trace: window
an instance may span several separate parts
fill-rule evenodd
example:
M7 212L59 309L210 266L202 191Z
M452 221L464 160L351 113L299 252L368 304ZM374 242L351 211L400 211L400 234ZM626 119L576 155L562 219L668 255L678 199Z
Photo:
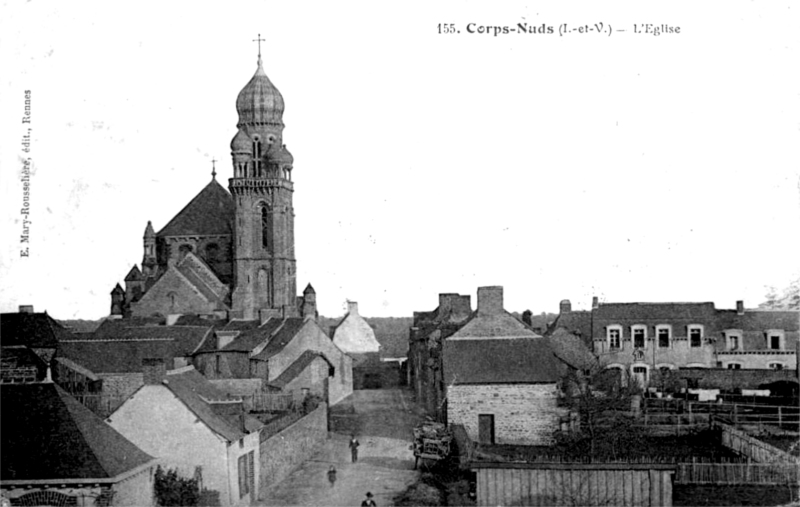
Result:
M737 331L726 331L725 333L727 346L727 350L732 351L740 350L739 349L741 346L741 331L735 330Z
M670 346L671 330L670 326L658 326L656 331L657 333L658 344L659 348L666 348Z
M700 347L702 344L703 330L702 326L689 326L688 331L689 339L690 343L690 347Z
M767 342L767 348L771 350L783 350L784 334L783 330L769 330L766 332Z
M610 349L619 349L621 346L621 332L622 330L620 326L610 326L607 330L607 336Z
M216 354L215 357L215 366L214 370L216 374L220 374L221 372L221 358L220 354Z
M646 341L646 327L638 325L632 327L632 332L633 338L634 348L644 348Z
M238 469L239 487L240 499L255 489L254 486L254 451L251 451L245 455L240 456L238 459Z
M262 206L261 209L262 247L266 249L269 245L270 234L269 219L269 212L266 206Z
M727 369L732 369L736 370L741 369L741 364L739 363L730 363L727 365Z
M768 365L770 369L777 370L782 370L784 369L784 365L781 363L771 363Z

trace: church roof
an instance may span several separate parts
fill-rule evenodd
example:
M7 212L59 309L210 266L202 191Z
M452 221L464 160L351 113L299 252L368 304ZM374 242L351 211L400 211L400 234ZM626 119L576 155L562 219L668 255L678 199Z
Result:
M141 450L55 384L51 383L32 384L2 384L0 398L2 405L2 443L3 455L0 479L7 481L86 479L100 480L111 479L151 462L153 458Z
M213 178L210 183L194 198L162 229L158 233L158 237L175 236L197 236L220 235L231 235L233 230L234 202L232 196Z

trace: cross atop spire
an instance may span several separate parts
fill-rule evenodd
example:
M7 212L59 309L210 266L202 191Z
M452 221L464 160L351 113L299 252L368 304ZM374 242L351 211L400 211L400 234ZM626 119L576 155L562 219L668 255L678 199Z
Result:
M216 159L214 158L212 158L212 179L215 179L217 174L215 169L215 165Z
M258 37L258 38L253 40L253 42L257 42L258 44L258 61L260 65L261 63L261 42L266 40L261 38L260 34L259 32Z

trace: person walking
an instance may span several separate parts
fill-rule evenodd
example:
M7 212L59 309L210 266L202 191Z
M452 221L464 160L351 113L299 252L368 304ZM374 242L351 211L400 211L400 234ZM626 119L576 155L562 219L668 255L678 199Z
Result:
M351 458L353 463L357 462L358 458L358 448L360 444L353 433L350 440L349 445L351 452Z
M331 466L328 471L327 473L327 477L331 487L334 487L336 479L336 476L337 472L334 466Z
M372 499L373 497L372 493L367 491L366 495L366 499L361 503L361 507L377 507L377 506L376 502Z

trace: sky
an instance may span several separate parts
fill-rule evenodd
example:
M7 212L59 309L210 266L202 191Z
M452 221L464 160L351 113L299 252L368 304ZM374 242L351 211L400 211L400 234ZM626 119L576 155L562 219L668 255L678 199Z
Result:
M258 33L266 73L285 98L284 141L295 158L293 174L298 291L312 282L323 316L342 315L348 299L358 301L361 315L402 317L436 308L439 292L471 294L475 305L477 286L502 285L508 311L557 312L560 299L571 299L574 309L589 309L592 295L609 302L712 301L721 308L759 305L770 286L784 287L800 275L800 9L795 2L497 2L204 2L37 2L4 2L0 16L0 311L10 312L27 303L60 319L97 319L110 313L110 291L142 257L142 235L149 219L158 231L210 181L213 158L223 186L232 174L229 144L236 131L235 97L256 71ZM515 28L521 23L554 33L495 33L491 26ZM644 33L647 23L672 33ZM28 89L31 123L23 123ZM31 158L25 201L25 160ZM22 151L30 127L29 152Z

